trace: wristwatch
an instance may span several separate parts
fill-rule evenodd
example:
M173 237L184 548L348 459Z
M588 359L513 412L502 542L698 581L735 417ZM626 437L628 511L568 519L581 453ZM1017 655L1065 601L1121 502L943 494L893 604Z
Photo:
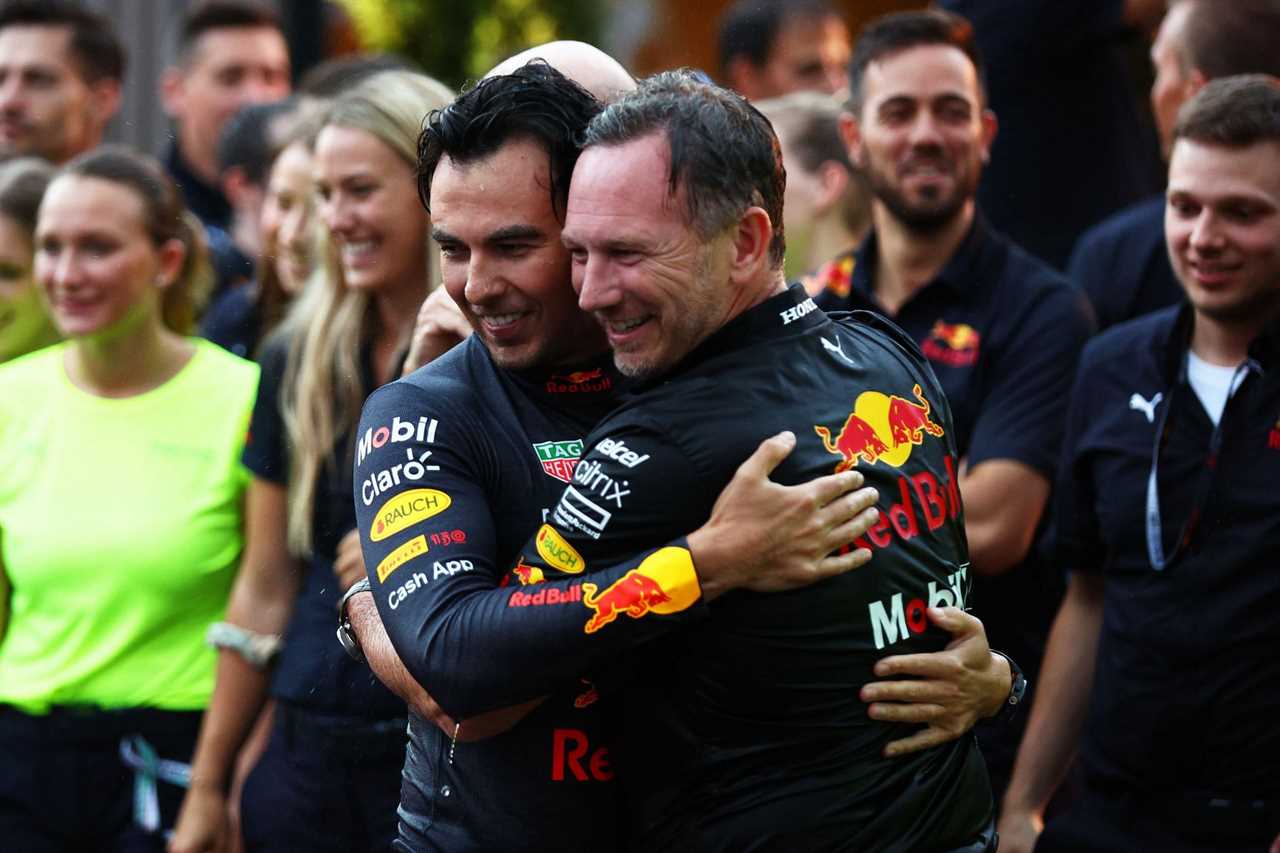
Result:
M354 633L346 611L348 601L355 595L362 592L370 591L371 587L369 580L366 576L354 584L345 592L338 604L338 624L336 635L339 642L348 656L358 662L365 662L365 656Z
M997 724L1007 724L1016 714L1023 702L1029 683L1022 671L1011 656L992 648L992 652L1001 656L1007 661L1010 668L1011 678L1011 684L1010 691L1000 710L992 719Z

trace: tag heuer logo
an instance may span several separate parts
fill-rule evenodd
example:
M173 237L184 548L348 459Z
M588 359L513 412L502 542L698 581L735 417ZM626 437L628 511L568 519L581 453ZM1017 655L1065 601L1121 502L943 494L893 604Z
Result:
M566 483L571 482L572 476L583 449L583 442L579 440L538 442L532 445L542 465L543 469L549 476Z

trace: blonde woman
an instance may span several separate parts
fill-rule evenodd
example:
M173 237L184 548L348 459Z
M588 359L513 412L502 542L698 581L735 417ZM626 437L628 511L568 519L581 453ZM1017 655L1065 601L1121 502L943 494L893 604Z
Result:
M453 94L430 77L394 70L370 78L335 100L326 110L312 153L318 213L327 235L319 251L323 274L314 275L261 355L263 375L244 460L254 475L248 493L246 555L232 597L225 628L228 648L219 661L217 686L201 734L192 770L192 785L170 848L175 853L213 849L226 830L227 793L236 756L267 695L269 652L281 634L283 645L269 683L277 711L266 749L245 783L239 818L247 850L386 850L395 835L406 722L405 706L378 682L367 667L347 659L334 637L335 607L343 591L363 573L350 493L354 431L365 396L398 374L418 307L437 280L426 214L416 195L416 142L426 113L451 102Z
M63 342L0 365L0 580L7 580L8 631L0 630L0 845L8 851L157 849L175 817L199 722L213 688L215 657L203 640L209 624L222 617L242 546L243 500L249 477L240 460L259 368L191 336L196 296L212 282L197 225L157 161L126 149L104 146L63 166L43 197L35 234L35 277Z

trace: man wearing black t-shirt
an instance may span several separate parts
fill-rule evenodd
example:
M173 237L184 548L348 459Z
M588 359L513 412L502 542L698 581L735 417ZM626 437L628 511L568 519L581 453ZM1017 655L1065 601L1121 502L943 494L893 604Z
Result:
M852 160L865 170L872 193L873 230L860 248L833 261L818 274L825 289L815 299L824 310L869 308L893 319L921 348L947 396L956 424L955 443L964 462L958 476L974 578L974 608L986 625L992 644L1026 663L1031 684L1063 582L1037 548L1061 438L1061 424L1074 365L1092 327L1086 296L1055 272L988 226L974 199L996 130L996 118L986 107L982 67L972 28L964 19L941 10L888 15L869 26L858 39L851 71L849 112L841 120ZM997 798L1007 779L1022 726L978 728Z

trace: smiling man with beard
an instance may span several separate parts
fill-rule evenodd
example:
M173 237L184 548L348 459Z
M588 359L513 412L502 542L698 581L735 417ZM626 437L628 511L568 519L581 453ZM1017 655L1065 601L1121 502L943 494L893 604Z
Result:
M826 288L816 299L827 310L867 308L889 316L919 344L941 383L956 419L958 450L965 461L958 479L974 576L974 602L994 646L1033 666L1041 657L1044 639L1061 591L1061 580L1036 557L1036 546L1061 439L1061 424L1076 359L1093 326L1084 295L1044 264L989 228L973 200L997 130L996 116L987 108L982 65L969 22L945 11L893 14L871 23L856 45L850 73L850 101L841 126L852 161L865 171L873 197L873 230L861 247L834 260L817 273ZM979 731L996 793L1002 791L1020 732L1020 725Z

